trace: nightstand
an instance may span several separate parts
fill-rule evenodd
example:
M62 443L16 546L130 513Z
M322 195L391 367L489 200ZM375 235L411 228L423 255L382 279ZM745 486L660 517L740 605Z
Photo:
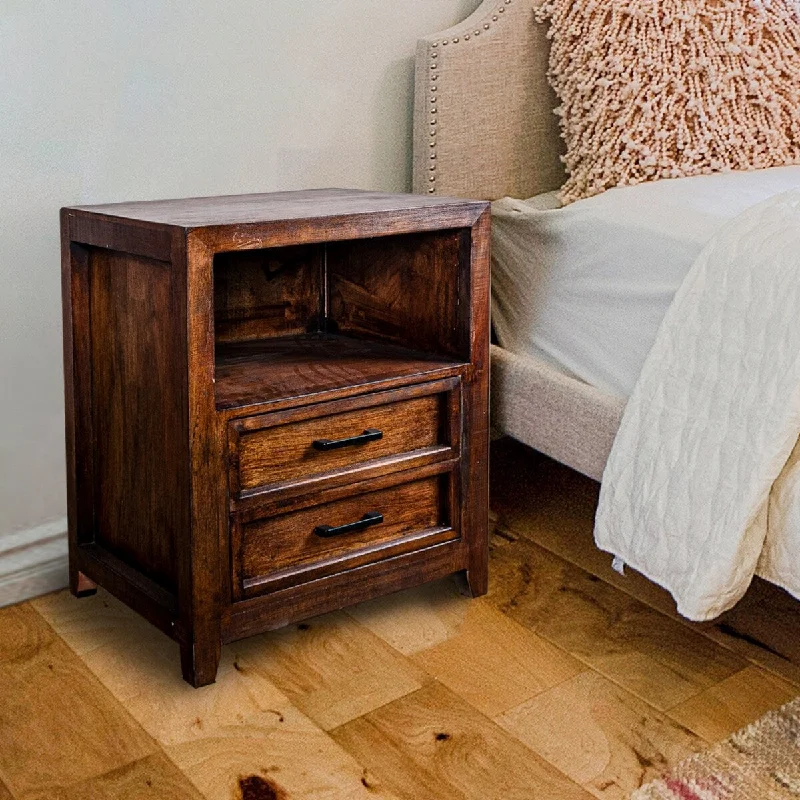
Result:
M184 678L196 687L213 682L224 643L453 573L464 572L472 595L487 589L489 216L487 202L342 190L318 191L114 204L62 209L64 332L71 590L80 597L101 585L180 643Z

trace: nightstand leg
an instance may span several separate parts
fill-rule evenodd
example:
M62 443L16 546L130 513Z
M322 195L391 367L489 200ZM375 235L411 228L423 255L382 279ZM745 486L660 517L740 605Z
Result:
M488 590L488 574L486 570L465 570L454 575L454 576L459 593L466 597L476 598L485 595Z
M470 569L466 571L466 580L472 597L479 597L485 595L488 591L488 571L484 565L477 569Z
M215 681L220 659L221 649L219 645L213 645L205 646L195 642L180 645L182 673L183 678L195 688L213 684Z
M469 595L473 597L479 597L485 595L488 590L488 529L489 525L488 512L488 497L485 505L486 511L475 515L477 519L472 528L470 540L470 551L466 569L464 573Z
M97 591L97 584L80 571L76 571L70 578L70 587L72 594L76 597L81 598L95 595Z

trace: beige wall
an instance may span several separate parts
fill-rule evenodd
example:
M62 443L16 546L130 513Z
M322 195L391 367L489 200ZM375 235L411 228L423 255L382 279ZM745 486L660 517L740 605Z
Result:
M41 0L1 0L0 13L0 536L64 517L65 509L58 229L58 207L71 204L327 186L409 190L413 56L416 38L456 23L477 8L478 0Z

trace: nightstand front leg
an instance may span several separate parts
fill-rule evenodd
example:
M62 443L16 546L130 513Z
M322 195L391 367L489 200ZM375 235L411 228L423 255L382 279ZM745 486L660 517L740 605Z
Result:
M485 595L488 591L488 570L487 565L481 565L480 567L472 569L466 570L466 578L470 593L473 598Z
M488 590L488 572L486 568L480 569L468 569L455 574L456 585L460 594L466 597L475 598L485 595Z
M197 642L180 644L182 674L184 679L195 688L206 686L215 682L221 655L221 646L217 643L201 644Z

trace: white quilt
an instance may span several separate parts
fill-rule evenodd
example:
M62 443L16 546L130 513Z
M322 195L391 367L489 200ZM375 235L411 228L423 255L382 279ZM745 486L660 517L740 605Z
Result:
M784 193L748 209L717 233L700 254L670 306L629 401L604 474L595 529L596 544L669 590L675 596L680 614L697 621L711 619L733 606L743 596L755 572L800 597L800 433L800 190Z

